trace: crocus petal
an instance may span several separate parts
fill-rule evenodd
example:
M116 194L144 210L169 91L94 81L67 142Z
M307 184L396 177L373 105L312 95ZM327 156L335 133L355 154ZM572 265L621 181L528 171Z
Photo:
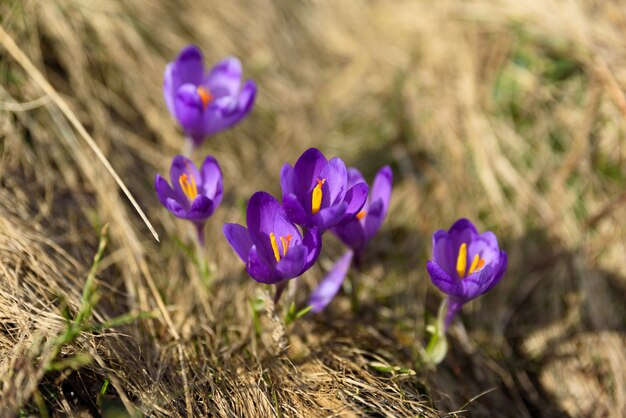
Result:
M503 277L507 267L508 261L508 257L505 251L500 251L498 263L497 265L493 267L493 276L483 293L485 293L493 288L494 286L498 284Z
M259 282L269 284L274 284L282 281L282 278L276 274L270 265L258 254L256 246L252 246L248 255L248 259L246 267L246 270L251 277Z
M303 238L303 245L307 247L308 251L305 268L307 271L317 260L322 248L322 239L319 230L316 228L312 228L304 231Z
M449 326L452 322L454 318L463 306L464 302L451 297L448 301L448 307L446 315L444 322L444 326L447 331Z
M201 50L195 45L189 45L182 49L174 63L175 71L175 76L178 80L180 85L188 83L195 85L200 85L202 81L204 71L203 64L203 55Z
M363 207L367 198L368 194L369 186L365 183L358 183L348 190L345 196L345 201L347 204L345 215L346 218L356 215Z
M353 251L347 251L337 262L333 268L312 293L309 299L309 305L313 306L312 312L318 313L326 307L338 292L346 276L353 257Z
M355 219L337 226L332 230L344 244L356 251L361 251L366 242L365 234L363 226L360 221L355 218Z
M221 203L223 192L223 178L220 166L216 159L211 156L207 156L202 164L200 171L202 187L204 194L212 199L216 208Z
M360 183L365 183L364 177L362 175L358 169L351 167L349 168L348 169L348 189L354 186L355 184Z
M451 239L445 230L438 230L433 236L433 261L441 267L446 272L453 277L457 277L456 268L456 260L458 248L453 248Z
M380 198L370 205L364 220L364 227L363 225L365 239L368 241L375 235L382 224L384 220L384 206Z
M451 243L455 251L457 251L463 243L469 244L478 234L475 226L468 219L462 218L455 222L449 230L448 234L451 240Z
M193 139L196 144L201 143L203 139L207 136L207 129L204 123L204 109L201 98L195 85L189 84L184 84L177 91L174 104L176 117L186 134Z
M237 123L249 113L253 106L256 93L256 86L251 80L244 85L244 88L238 97L234 96L224 96L217 99L208 106L203 115L202 125L203 129L207 136L214 134L229 128Z
M317 184L317 180L321 171L328 163L325 157L318 149L310 148L301 155L294 167L294 173L299 182L298 188L308 196L308 206L306 201L301 202L307 207L310 207L310 195L313 189Z
M324 207L337 203L343 199L346 193L347 180L348 178L347 169L344 162L339 157L334 157L325 165L317 176L326 180L323 186L322 205Z
M474 237L476 238L468 244L468 259L472 259L474 255L478 255L485 260L485 264L489 265L497 262L500 253L496 236L493 232L488 231Z
M181 205L178 201L174 200L175 199L168 198L165 205L167 209L171 212L177 217L184 219L188 218L187 217L187 210L183 207Z
M443 292L449 295L454 296L461 296L461 290L458 285L458 281L452 277L445 271L436 263L432 261L427 261L427 269L433 283L437 287Z
M242 66L240 61L234 57L227 57L216 64L206 76L204 84L208 86L209 90L214 97L229 96L234 96L238 94L240 89L242 73Z
M299 201L295 194L288 194L283 196L283 207L289 219L293 222L297 224L304 225L308 223L309 215L302 206Z
M163 92L167 107L171 114L176 118L175 103L175 98L178 88L182 85L188 83L195 85L199 84L202 79L203 68L202 59L202 53L196 46L189 45L180 52L176 60L167 64L165 70L163 84Z
M214 203L211 199L204 195L198 195L194 200L191 205L187 215L187 219L194 221L202 221L208 219L213 213L215 208Z
M155 187L158 197L160 201L163 206L167 207L167 200L170 199L177 200L179 197L167 182L164 178L157 174L155 178Z
M298 245L289 248L287 252L276 265L276 272L284 279L289 279L297 277L303 273L306 261L307 249L304 245Z
M493 277L493 271L491 266L487 266L478 272L469 275L460 281L459 282L459 289L455 292L454 296L464 301L468 301L481 295L486 292L491 280Z
M253 80L247 80L244 84L243 88L239 94L238 104L239 116L238 120L242 118L249 113L253 106L255 102L257 91L257 87Z
M247 262L249 253L253 245L252 239L251 239L247 229L241 225L235 224L225 224L222 229L225 236L230 245L241 259L242 261Z
M297 192L294 184L295 182L295 177L293 169L289 163L285 163L282 168L280 174L281 188L283 199L286 195L290 194L294 194Z
M322 232L327 230L337 225L344 220L345 213L348 206L346 202L342 202L337 205L322 209L315 215L311 218L316 227Z

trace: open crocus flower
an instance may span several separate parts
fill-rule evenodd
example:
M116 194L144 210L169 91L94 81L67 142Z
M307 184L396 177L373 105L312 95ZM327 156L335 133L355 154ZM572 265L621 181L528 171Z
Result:
M489 231L479 234L473 224L468 219L459 219L448 231L440 230L433 235L433 260L427 262L427 269L435 286L449 296L448 308L445 320L446 330L456 314L465 303L485 293L491 289L502 279L507 267L507 254L499 248L495 234Z
M282 204L291 221L307 228L317 228L321 233L354 216L359 212L365 203L369 187L364 182L358 183L348 189L348 175L346 167L343 161L337 157L328 160L319 150L312 148L304 152L298 160L293 168L286 162L281 171L281 184L283 197Z
M340 238L342 242L355 251L357 258L358 259L365 246L373 237L379 229L386 216L391 196L393 175L390 167L386 166L379 170L375 178L364 206L352 219L335 227L332 231ZM364 182L362 175L355 167L348 170L348 188Z
M179 218L192 221L197 226L200 243L204 245L204 236L203 231L206 220L211 216L222 200L223 190L222 172L218 163L214 157L207 155L199 171L191 160L178 154L173 159L170 170L171 187L164 178L157 174L155 180L155 188L159 199L163 206Z
M253 106L256 94L256 84L249 79L241 87L242 69L240 61L232 56L219 62L212 68L205 73L202 53L195 45L189 45L181 51L175 61L169 63L166 67L164 77L163 88L165 100L170 113L175 117L195 146L199 146L206 137L233 126L249 113Z
M246 271L258 282L269 284L276 284L300 276L314 264L318 257L321 250L321 239L316 229L306 230L303 235L299 228L288 219L286 214L280 204L272 195L265 192L257 192L250 199L247 209L247 228L237 224L224 224L223 231L228 241L238 255L246 265Z

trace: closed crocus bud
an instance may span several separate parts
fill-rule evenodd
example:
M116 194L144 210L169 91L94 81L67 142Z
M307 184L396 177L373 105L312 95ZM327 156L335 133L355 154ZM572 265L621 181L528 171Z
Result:
M257 89L255 83L249 80L242 84L242 66L238 58L230 57L224 59L208 70L204 69L202 52L195 45L189 45L182 50L174 61L167 64L164 76L163 89L165 101L170 112L179 123L187 136L198 147L207 137L229 128L236 124L249 113L254 104Z

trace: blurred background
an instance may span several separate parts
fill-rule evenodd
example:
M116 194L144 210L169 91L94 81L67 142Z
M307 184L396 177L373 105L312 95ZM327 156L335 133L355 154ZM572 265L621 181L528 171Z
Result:
M479 416L626 416L626 297L625 222L626 10L622 2L609 0L393 1L172 1L1 0L0 115L0 409L27 415L123 416L127 414L158 416ZM361 288L361 310L352 312L348 295L341 293L323 314L307 316L285 331L268 312L254 323L249 303L266 290L250 278L220 232L224 222L244 223L243 208L251 193L261 189L280 196L279 169L312 146L361 170L368 181L386 163L394 170L394 190L388 218L369 248L363 269L354 273ZM205 257L212 272L209 282L185 252L194 245L191 229L160 206L153 189L154 175L167 173L172 156L183 151L183 134L166 109L161 88L164 67L189 42L203 49L207 66L231 54L243 61L244 77L258 83L256 108L239 126L208 139L193 157L198 164L207 153L216 156L224 171L225 199L208 225ZM425 327L442 298L424 270L430 256L432 232L449 227L460 216L473 220L481 230L493 230L510 256L506 277L493 291L467 306L450 331L448 358L435 370L418 367L419 347L425 342ZM54 369L41 360L55 352L49 342L64 331L66 314L78 311L103 224L110 225L110 245L96 272L99 298L92 318L96 324L127 313L149 312L152 317L84 333L60 349L58 358L69 360ZM91 149L37 80L14 58L21 51L35 66L89 133L140 204L162 238L158 244ZM301 305L341 252L341 245L329 235L319 263L299 281L297 300Z

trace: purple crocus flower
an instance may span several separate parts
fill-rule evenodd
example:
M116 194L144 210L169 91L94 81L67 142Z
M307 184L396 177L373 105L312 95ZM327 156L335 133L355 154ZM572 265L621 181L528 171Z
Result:
M300 276L314 264L318 257L321 250L321 241L320 236L316 229L305 230L304 235L297 226L289 220L284 210L280 204L272 195L265 192L257 192L249 200L246 216L247 222L247 228L237 224L224 224L223 231L228 241L238 255L246 265L246 271L258 282L269 284L278 284L286 280Z
M282 204L291 221L307 228L317 228L321 233L354 216L359 212L365 203L369 187L364 182L358 183L348 189L348 175L345 163L338 157L328 160L318 149L310 148L302 154L293 168L286 162L281 171L281 184L283 197Z
M502 279L507 267L507 254L499 248L495 234L489 231L479 234L473 224L468 219L458 219L448 231L440 230L433 235L433 259L427 263L427 269L435 286L449 296L448 309L445 320L446 330L456 314L465 303L485 293L491 289Z
M179 218L192 221L196 225L200 243L204 245L204 235L203 231L206 220L211 216L222 200L223 190L222 172L216 158L207 155L199 171L191 160L178 154L173 158L170 170L171 187L164 178L157 174L155 180L155 188L159 199L163 206Z
M342 242L355 251L357 260L358 260L367 243L372 239L379 229L386 216L391 196L393 175L390 167L386 166L378 171L373 183L368 197L363 207L352 219L333 228L332 232L339 237ZM348 170L348 187L364 182L362 175L355 167Z
M309 299L309 304L313 307L311 312L320 312L327 306L341 288L353 259L358 266L363 251L366 245L374 236L382 224L386 216L391 196L392 186L392 171L388 165L378 171L367 199L362 209L349 220L336 226L332 230L350 250L341 258L313 292ZM351 167L348 171L348 189L359 183L364 183L363 175L356 169Z
M219 62L212 68L206 72L203 65L203 53L194 45L189 45L182 49L175 61L168 63L165 70L163 86L165 101L170 112L180 124L188 137L192 140L195 146L199 146L206 137L233 126L249 113L253 106L256 94L256 84L249 79L241 87L242 67L240 62L237 58L229 57Z

